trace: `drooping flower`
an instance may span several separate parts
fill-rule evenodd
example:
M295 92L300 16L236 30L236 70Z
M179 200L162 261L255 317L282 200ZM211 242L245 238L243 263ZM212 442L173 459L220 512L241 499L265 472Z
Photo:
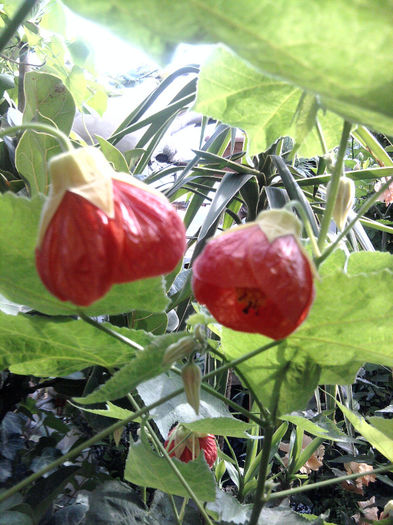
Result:
M42 211L36 254L36 266L41 279L50 292L61 300L68 300L79 306L87 306L101 297L116 283L130 282L167 273L173 270L184 253L185 245L185 233L184 226L176 211L163 195L129 175L116 173L100 151L92 147L85 147L52 158L49 167L52 182L49 197Z
M292 333L306 318L314 297L313 274L312 264L300 246L298 239L302 225L292 213L282 210L270 210L261 213L255 222L232 228L209 241L194 263L192 285L196 299L207 307L216 320L225 326L239 331L262 334L275 339L282 339Z
M210 434L204 434L195 432L191 432L181 425L178 425L170 431L164 445L171 457L175 457L186 463L196 459L199 455L201 450L203 450L206 461L211 469L217 458L217 447L214 435Z

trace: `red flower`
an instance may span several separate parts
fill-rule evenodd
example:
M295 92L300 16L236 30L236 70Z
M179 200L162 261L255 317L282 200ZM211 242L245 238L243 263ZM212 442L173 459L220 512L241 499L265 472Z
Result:
M37 270L43 282L50 292L63 301L68 300L80 306L87 306L101 297L116 283L122 283L159 275L172 271L184 253L185 245L185 233L184 226L176 211L165 197L129 175L116 174L100 151L93 148L83 148L52 158L50 165L52 180L51 194L43 210L36 256Z
M272 210L261 213L256 222L234 228L210 240L193 265L193 288L196 299L207 306L213 316L223 325L238 331L262 334L277 340L287 337L304 321L312 303L314 294L312 266L297 240L300 223L293 214L281 210Z
M186 463L196 459L199 455L201 450L203 450L206 461L211 469L217 458L217 448L214 435L210 434L202 434L190 431L180 425L171 430L165 443L165 447L168 451L171 457L176 457Z

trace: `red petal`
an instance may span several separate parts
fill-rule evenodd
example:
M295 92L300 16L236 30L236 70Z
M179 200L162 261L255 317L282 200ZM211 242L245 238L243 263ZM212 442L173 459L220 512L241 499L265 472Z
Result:
M248 286L252 287L257 285L252 269L249 262L249 252L253 246L257 246L261 256L269 247L267 238L258 225L253 225L248 227L242 228L226 233L214 238L208 242L203 251L196 259L193 266L193 274L195 277L213 285L218 284L223 287L231 287L235 281L237 286Z
M47 229L40 247L36 249L36 263L38 272L44 284L55 296L64 301L68 300L79 306L87 306L101 297L108 291L112 284L112 277L113 269L120 256L119 246L122 240L123 234L115 222L107 217L105 213L82 197L72 192L66 192Z
M216 238L209 242L205 249L195 262L193 278L193 287L196 299L208 307L213 316L223 325L235 330L253 333L259 333L274 339L280 339L286 337L296 329L304 320L312 303L314 293L311 266L293 235L278 237L270 244L258 225L247 228L239 229Z
M185 231L183 223L176 211L165 199L150 192L118 180L114 180L113 184L115 208L115 219L124 232L122 252L114 270L114 282L118 283L127 282L168 273L174 269L183 255L185 248Z

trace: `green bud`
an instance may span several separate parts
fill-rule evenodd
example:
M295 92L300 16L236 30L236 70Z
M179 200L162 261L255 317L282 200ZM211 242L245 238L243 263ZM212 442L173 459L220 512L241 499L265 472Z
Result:
M352 179L350 179L344 176L340 178L337 196L333 212L333 217L336 224L338 228L342 231L345 227L347 217L353 206L355 197L355 185ZM327 200L329 197L331 183L329 182L327 189Z
M179 341L170 345L166 350L163 358L162 365L167 366L185 357L188 357L194 351L196 347L196 343L194 338L190 336L182 337Z
M199 414L200 398L200 389L202 377L201 369L193 362L184 366L182 370L182 376L185 392L187 399L188 403L192 406L197 414Z

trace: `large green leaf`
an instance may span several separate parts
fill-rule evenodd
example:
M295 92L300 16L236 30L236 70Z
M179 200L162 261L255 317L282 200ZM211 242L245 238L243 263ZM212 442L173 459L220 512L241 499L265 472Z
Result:
M316 298L308 318L301 327L288 338L284 344L266 351L242 364L240 368L248 379L261 395L261 400L269 405L276 394L272 392L274 374L280 374L288 363L293 367L302 366L309 360L321 367L320 383L331 384L347 384L352 382L359 367L366 361L389 366L393 366L393 352L391 344L391 320L393 312L393 293L390 287L392 272L387 269L371 273L360 273L356 275L347 275L341 272L330 273L316 283ZM266 345L270 340L260 335L239 333L223 329L222 345L227 356L232 359L240 357L245 353ZM306 388L306 378L300 379L298 387L294 386L292 393L296 390L296 396ZM352 269L351 258L358 259L356 255L350 257L348 267ZM381 258L387 263L384 253ZM374 256L378 259L379 254L375 252Z
M274 415L279 416L303 408L311 397L319 381L320 375L320 369L316 362L298 348L287 346L284 342L239 365L239 369L249 382L255 393L266 408L270 410ZM258 348L262 339L269 339L254 335L234 331L224 328L222 332L222 345L226 356L230 359L237 359L249 351Z
M41 196L30 200L8 193L0 196L0 293L15 303L26 305L45 314L56 315L77 314L78 308L70 303L58 300L47 291L41 282L35 268L34 253L39 220L43 200ZM163 311L168 303L164 290L162 277L157 277L126 284L113 286L111 290L100 300L83 310L89 315L118 314L136 309L153 312Z
M188 493L170 467L166 459L155 454L150 447L140 441L136 443L131 442L124 472L124 478L128 481L140 486L156 488L170 494L188 497ZM177 467L196 495L202 501L214 501L215 497L215 484L214 477L207 464L202 453L197 459L188 463L184 463L176 458L172 458Z
M134 357L135 351L129 346L84 322L65 318L58 318L50 319L39 316L25 315L9 316L0 312L0 369L9 368L13 373L41 376L55 376L66 375L93 365L97 365L109 368L123 365ZM116 328L116 330L143 346L148 345L154 336L141 331Z
M294 132L293 123L294 115L302 93L299 89L291 85L264 75L222 46L219 46L202 67L198 84L197 100L195 110L228 124L245 130L249 137L249 148L250 154L256 154L267 149L278 137L289 135Z
M177 332L179 333L159 336L143 351L138 352L133 359L112 376L107 382L87 396L74 399L81 404L91 404L104 401L109 401L123 397L134 389L141 383L159 375L170 367L162 363L165 352L168 346L184 336L184 332Z
M75 104L71 94L58 77L47 73L33 71L26 74L25 79L25 88L26 102L23 117L23 122L29 122L33 121L55 126L68 135L70 131L75 114ZM62 151L56 139L45 133L38 133L27 129L16 147L15 158L16 166L21 175L28 181L32 197L40 192L44 194L48 193L49 184L48 159Z
M372 0L331 0L327 2L316 2L312 0L300 0L289 3L285 0L245 0L241 2L234 0L188 1L186 10L182 0L67 0L66 4L82 14L105 23L120 35L140 45L151 54L166 56L178 42L223 42L262 72L285 81L321 96L323 104L348 119L364 123L382 132L391 134L393 118L393 71L388 67L393 40L391 25L392 0L381 0L377 3Z

